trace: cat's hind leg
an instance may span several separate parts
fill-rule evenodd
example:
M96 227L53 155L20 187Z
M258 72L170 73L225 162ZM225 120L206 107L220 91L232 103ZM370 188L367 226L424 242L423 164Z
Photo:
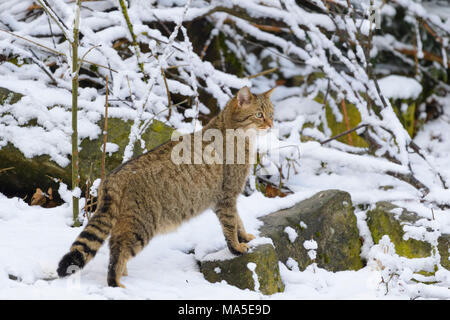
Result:
M122 276L128 276L128 271L126 263L123 271L122 274Z
M107 280L108 286L115 287L120 287L125 288L125 286L120 283L120 279L123 274L127 262L131 256L129 252L123 247L119 244L115 243L110 245L110 263L109 261Z
M118 220L116 224L117 228L113 228L110 240L110 262L108 268L108 274L107 278L108 286L115 287L120 287L124 288L124 285L120 283L120 277L128 275L127 268L127 262L141 251L149 241L149 237L148 233L144 231L138 219L134 218L135 219L124 219Z

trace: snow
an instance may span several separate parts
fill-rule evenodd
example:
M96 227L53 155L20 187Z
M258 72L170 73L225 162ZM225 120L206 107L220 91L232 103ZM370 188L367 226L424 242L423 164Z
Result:
M421 94L422 90L422 85L415 79L402 76L395 75L391 75L378 80L381 91L385 97L393 99L416 99Z
M378 287L382 287L386 295L390 292L402 293L406 293L414 298L420 296L420 290L424 289L439 299L443 299L447 298L449 288L431 286L426 288L421 284L408 285L407 283L413 279L420 281L432 281L436 279L436 275L424 277L415 273L420 270L429 271L433 271L433 258L428 258L406 259L395 254L395 247L387 235L384 235L378 244L373 246L370 251L367 267L378 272L378 279L374 284L378 283Z
M197 299L216 297L227 299L260 299L260 293L247 290L242 290L224 283L208 283L198 269L197 261L230 259L234 257L226 246L219 222L211 210L184 224L175 232L154 238L144 250L129 263L129 276L122 279L127 289L115 289L106 287L106 275L109 256L107 243L102 247L95 258L80 272L66 279L56 279L56 267L59 260L82 229L70 227L72 220L71 200L73 194L61 183L59 193L67 204L51 209L29 206L19 198L8 199L0 194L0 298L51 299ZM327 272L313 263L304 271L300 271L297 263L291 258L285 264L279 262L285 292L263 298L278 299L376 299L449 298L450 273L440 267L432 278L422 279L416 272L422 270L432 270L438 261L438 256L421 259L407 259L397 256L387 240L377 245L373 243L366 222L366 210L377 201L392 201L396 204L418 214L420 220L414 225L404 227L408 237L418 238L433 243L439 234L450 231L450 218L446 209L442 209L431 203L419 203L417 190L405 183L385 174L386 169L404 172L401 166L392 164L380 159L351 154L322 146L314 142L305 142L298 145L303 154L296 173L292 172L287 183L295 193L284 198L267 198L257 191L248 197L242 196L238 199L238 209L248 232L258 236L261 223L257 218L281 209L287 208L325 189L339 189L347 191L351 194L360 235L364 240L361 256L371 263L359 271ZM420 145L430 153L435 167L446 177L450 176L447 161L450 148L450 125L440 118L426 124L415 140ZM386 264L399 275L390 280L388 293L381 280L391 276L380 269ZM315 258L317 245L313 239L304 243L312 262ZM263 243L272 243L271 239L258 237L249 243L251 249ZM437 188L428 196L445 201L446 192ZM439 281L431 285L417 284L414 280ZM293 230L288 229L285 233L295 241ZM308 227L300 220L299 224L303 229ZM294 117L308 117L308 114L299 114ZM441 139L429 139L438 134ZM13 275L19 280L11 280L9 275ZM360 204L365 205L364 210L358 209ZM400 210L394 210L393 214L401 214ZM382 186L392 186L388 190ZM96 180L95 187L101 180Z
M118 145L114 143L108 142L107 141L105 150L108 155L111 156L111 155L119 150L119 145ZM103 151L103 146L101 146L101 150Z
M308 250L308 254L309 258L313 261L316 259L317 253L316 251L318 247L317 244L318 243L314 240L307 240L303 242L303 245L306 250Z
M304 249L311 250L316 250L317 248L317 242L313 240L308 240L304 241L303 246L306 248Z
M82 228L70 228L72 210L69 205L48 209L29 206L18 198L8 199L0 194L0 298L7 299L174 299L208 299L212 297L227 299L250 299L261 298L256 292L236 288L225 283L208 283L198 269L197 258L207 251L206 259L221 257L234 257L226 247L218 220L210 210L183 225L175 232L154 238L146 248L129 263L129 276L123 278L126 289L106 287L106 276L109 254L107 244L103 245L93 260L79 273L64 279L56 279L56 265ZM386 241L370 248L368 266L358 271L329 272L312 265L301 273L292 258L285 265L280 262L281 275L286 287L285 292L263 298L282 299L372 299L376 298L407 299L415 295L418 289L425 293L420 297L427 298L450 298L448 287L450 276L443 268L433 277L443 283L424 288L407 280L418 275L408 275L408 268L413 271L433 268L433 260L428 258L411 261L397 256ZM275 210L290 206L293 198L302 199L309 195L300 192L296 195L278 199L266 199L257 193L249 197L239 197L238 209L248 231L256 234L261 222L256 218ZM391 280L392 288L387 295L379 280L386 275L380 271L376 261L392 266L401 271L402 278ZM305 248L313 252L317 247L315 241L305 241ZM384 247L388 248L387 256L383 255ZM9 275L15 276L19 280L10 280ZM400 290L400 283L408 290ZM257 242L250 245L257 246Z
M233 253L232 254L228 248L225 248L221 250L213 253L208 254L202 257L199 257L200 261L219 261L230 260L236 257Z
M294 229L292 227L288 226L284 229L284 231L288 236L289 239L291 243L294 243L295 239L299 236L298 235Z
M254 263L251 262L247 264L247 268L252 272L252 277L254 281L254 290L255 292L259 292L260 285L259 281L258 276L255 270L256 270L257 265Z
M99 185L100 187L101 179L97 178L99 179L95 179L89 191L92 196L96 197L97 196L97 192Z

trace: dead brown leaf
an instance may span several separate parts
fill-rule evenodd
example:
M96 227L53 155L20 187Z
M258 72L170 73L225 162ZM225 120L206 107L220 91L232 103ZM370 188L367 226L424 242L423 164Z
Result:
M277 188L270 184L267 184L265 189L265 193L266 197L273 198L278 196L280 197L284 197L288 194L282 192Z
M52 208L57 206L57 203L54 201L53 196L53 191L51 187L47 190L47 194L46 194L39 188L37 188L31 199L31 203L30 204L34 206L37 205L46 208Z
M32 11L36 9L41 9L43 8L39 5L33 2L34 3L30 5L27 9L28 12Z
M29 203L33 206L36 205L43 206L46 202L46 197L43 191L39 188L37 188L31 199L31 203Z

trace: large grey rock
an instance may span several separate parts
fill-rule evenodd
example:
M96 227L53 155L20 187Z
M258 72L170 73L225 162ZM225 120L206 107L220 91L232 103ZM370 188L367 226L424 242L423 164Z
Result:
M246 289L255 290L255 285L254 274L249 267L249 263L253 263L257 266L254 271L257 275L259 286L259 291L264 294L268 295L284 291L284 285L281 279L279 269L277 256L273 247L271 244L265 244L252 248L250 252L242 255L236 256L226 260L202 261L200 269L208 281L213 282L218 282L225 280L228 284L233 285L242 289Z
M264 224L260 229L260 235L271 238L274 243L276 252L281 262L286 262L290 257L298 262L300 270L304 270L312 261L304 245L304 241L314 239L317 243L317 256L315 261L318 266L331 271L354 270L362 268L363 264L360 257L361 243L352 204L350 195L346 192L335 190L329 190L320 192L308 199L300 202L291 208L276 212L261 218ZM293 228L298 235L292 243L285 231L286 227Z

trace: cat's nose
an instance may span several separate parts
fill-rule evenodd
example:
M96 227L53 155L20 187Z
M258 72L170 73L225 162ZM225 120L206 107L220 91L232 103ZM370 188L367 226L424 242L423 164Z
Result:
M267 124L269 128L273 128L273 120L269 120L268 119Z

